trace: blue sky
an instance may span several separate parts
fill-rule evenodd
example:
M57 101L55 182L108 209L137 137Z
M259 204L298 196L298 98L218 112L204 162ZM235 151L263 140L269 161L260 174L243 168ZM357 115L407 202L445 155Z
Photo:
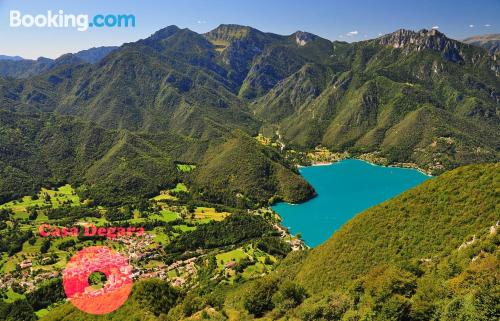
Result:
M116 45L146 37L158 29L173 24L199 32L206 32L223 23L233 23L252 26L263 31L285 34L290 34L298 30L308 31L332 40L357 41L375 37L401 28L416 29L438 27L440 31L455 39L460 39L477 34L500 33L500 0L473 1L469 0L399 1L387 0L344 1L330 0L250 0L246 1L230 0L179 0L175 1L157 0L0 0L0 37L1 41L0 54L13 55L20 55L26 58L35 58L41 56L53 58L67 52L74 52L95 46ZM57 11L61 9L66 13L95 15L100 14L134 14L136 18L136 28L95 28L85 32L80 32L71 28L10 28L9 23L9 10L18 10L25 14L46 14L48 10Z

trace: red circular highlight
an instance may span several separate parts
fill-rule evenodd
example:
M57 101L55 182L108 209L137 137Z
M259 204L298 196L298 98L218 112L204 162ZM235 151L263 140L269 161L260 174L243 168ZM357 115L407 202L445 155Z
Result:
M71 258L63 272L63 284L66 295L69 301L76 307L82 311L90 314L99 315L106 314L116 310L124 304L128 298L132 289L132 268L128 263L128 259L108 247L100 246L86 248L78 252ZM106 277L107 281L102 288L98 289L92 288L88 281L89 276L95 272L102 272Z

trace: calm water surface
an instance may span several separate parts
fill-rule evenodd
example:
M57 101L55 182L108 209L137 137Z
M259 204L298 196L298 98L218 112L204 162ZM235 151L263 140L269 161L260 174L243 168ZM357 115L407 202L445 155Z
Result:
M301 233L306 244L312 247L316 246L328 239L334 231L357 214L366 209L393 197L431 178L417 170L373 165L359 160L349 159L331 165L306 167L299 169L302 175L315 189L319 196L302 204L295 205L286 203L279 203L272 207L283 219L282 224L290 229L292 234Z

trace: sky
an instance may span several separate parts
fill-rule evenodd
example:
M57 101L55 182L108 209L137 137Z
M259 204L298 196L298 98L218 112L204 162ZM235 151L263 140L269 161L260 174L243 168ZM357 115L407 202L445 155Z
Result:
M280 34L291 34L298 30L310 32L331 40L358 41L372 38L403 28L415 30L436 28L452 38L461 39L474 35L500 33L500 0L432 0L407 1L381 0L252 0L243 1L235 0L148 0L0 0L0 54L15 55L33 59L41 56L55 58L62 54L105 45L119 45L146 37L158 30L169 25L175 25L202 33L213 29L221 24L231 23L251 26L260 30ZM47 14L48 9L54 12L62 10L67 14L86 14L92 17L98 14L134 14L137 25L133 28L91 28L83 33L73 28L20 27L14 28L10 26L10 10L17 10L24 14L36 15Z

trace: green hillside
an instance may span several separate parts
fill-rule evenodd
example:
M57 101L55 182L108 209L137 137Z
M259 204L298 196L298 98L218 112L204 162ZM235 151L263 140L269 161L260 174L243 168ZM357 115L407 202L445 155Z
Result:
M118 204L131 201L136 202L150 195L157 195L160 190L173 186L180 181L189 182L197 192L194 197L215 203L243 207L253 207L259 204L266 205L272 197L296 202L305 200L315 192L310 186L282 156L271 148L262 146L242 132L223 132L218 140L191 139L169 132L158 134L134 133L127 130L111 130L71 117L45 113L29 115L0 111L0 143L3 147L4 156L0 161L0 172L3 178L0 182L0 200L5 201L35 192L42 186L58 186L68 182L77 185L86 184L90 197L99 203ZM201 163L200 168L184 174L176 168L178 162ZM226 177L231 177L230 186L221 185ZM267 172L258 169L267 168ZM239 162L234 162L239 156Z
M335 233L327 242L307 253L292 253L281 264L277 274L239 289L226 301L227 307L235 307L241 317L247 315L245 309L255 314L257 303L267 302L266 308L258 310L268 319L299 320L494 320L500 316L498 303L499 293L498 257L500 240L498 234L500 215L498 200L500 184L499 167L498 163L462 167L430 180L417 187L361 213ZM287 292L291 301L282 301L277 293L291 281L297 290ZM265 290L266 284L274 284L267 299L256 296ZM305 296L297 301L299 291L306 292Z
M324 244L314 249L307 258L297 277L303 284L312 289L320 290L341 285L347 280L357 278L379 264L400 263L405 261L431 259L450 255L465 241L488 232L490 226L495 225L500 218L500 209L497 202L500 185L499 163L487 165L474 165L457 169L430 180L411 190L393 199L380 204L357 216L336 233Z
M295 147L307 149L321 144L331 149L340 151L349 150L357 153L380 151L392 161L413 162L424 168L438 172L464 164L498 159L499 142L498 131L500 125L498 91L500 84L498 76L499 64L495 56L481 49L455 41L436 31L422 30L418 32L400 30L377 39L350 44L333 42L328 59L304 63L251 105L260 118L279 127L284 140ZM281 59L281 63L286 63L287 59L278 54L275 59ZM313 41L303 48L312 46Z

